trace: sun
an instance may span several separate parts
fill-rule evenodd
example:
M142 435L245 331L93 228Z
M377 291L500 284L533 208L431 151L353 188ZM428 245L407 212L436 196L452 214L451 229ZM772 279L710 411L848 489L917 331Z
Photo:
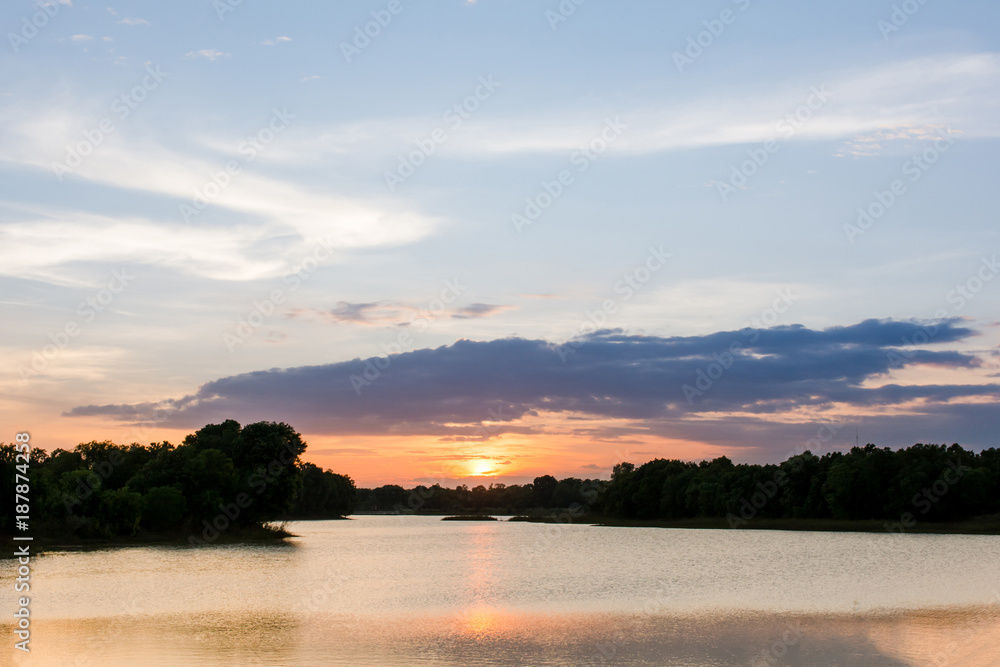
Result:
M478 459L469 462L469 469L472 476L492 476L496 475L498 471L494 469L493 463L489 460L483 459Z

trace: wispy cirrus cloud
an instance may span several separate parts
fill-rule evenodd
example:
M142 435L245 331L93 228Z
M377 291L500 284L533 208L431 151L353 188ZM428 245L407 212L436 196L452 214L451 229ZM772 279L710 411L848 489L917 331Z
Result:
M627 156L705 147L753 143L789 137L778 123L804 105L816 89L829 98L802 123L794 127L794 140L844 141L865 144L872 134L916 132L942 127L967 137L1000 137L1000 54L988 53L944 54L865 67L817 72L807 80L782 82L766 91L702 90L697 98L657 102L646 99L633 105L593 108L584 116L572 108L534 110L532 116L476 118L438 149L443 153L462 157L505 156L534 153L568 153L586 146L600 131L605 118L618 117L628 127L609 150ZM428 119L399 117L360 121L325 127L298 128L283 151L271 157L291 163L319 160L326 156L364 150L377 154L395 152L428 130Z
M121 267L126 264L141 264L172 269L191 275L218 280L253 280L286 274L296 259L294 248L286 246L277 252L266 230L248 225L226 228L199 228L165 224L138 217L112 217L49 207L17 207L19 221L0 226L0 275L31 279L58 285L88 285L87 275L91 273L80 268L85 265ZM267 246L269 258L261 259L260 246ZM40 247L46 248L46 252L33 252Z
M888 127L950 125L970 136L999 136L1000 126L994 113L1000 105L1000 54L984 53L933 56L864 68L818 72L807 81L781 84L765 94L742 95L730 89L717 95L709 91L695 101L671 102L659 107L649 105L631 110L622 118L630 127L615 143L613 150L628 155L710 146L753 143L784 137L778 122L804 105L814 89L822 89L830 98L793 132L797 140L834 140ZM586 145L599 127L589 123L568 122L565 112L547 119L543 113L531 123L480 123L470 128L451 146L454 150L495 153L572 151ZM613 117L618 111L609 106L604 113Z
M227 58L231 57L231 54L217 49L203 49L196 51L192 51L185 54L185 58L196 58L200 57L205 58L211 61L214 61L221 58Z
M514 309L514 306L496 304L476 303L437 310L432 314L423 306L393 301L365 302L356 303L340 301L328 310L310 309L297 309L290 312L292 317L315 317L331 323L345 323L380 326L404 326L420 318L436 319L440 318L461 319L472 319L488 317L501 312Z
M902 151L906 152L915 150L921 143L938 141L956 134L961 135L961 132L950 129L944 125L937 124L916 127L908 125L881 128L866 134L858 135L847 141L842 149L835 155L839 157L869 157L879 155L889 150Z
M181 204L191 207L195 197L227 161L192 152L169 149L151 140L137 142L123 130L109 134L65 179L171 198L176 202L155 218L133 215L114 221L112 215L97 215L85 210L38 205L9 204L11 221L0 230L7 241L0 249L0 256L10 258L12 265L32 264L28 273L39 280L49 276L62 284L73 269L69 262L119 261L124 257L155 264L164 261L176 267L207 275L204 258L214 253L230 260L218 262L219 270L209 273L238 280L276 275L288 269L288 258L300 257L319 240L338 250L406 244L428 236L442 221L420 213L405 201L371 200L311 189L287 179L255 171L246 164L210 202L209 208L241 213L240 224L213 226L210 230L194 231L180 213ZM79 127L97 127L100 117L86 118L73 112L70 97L42 112L28 105L3 109L0 118L8 128L0 142L0 162L51 172L54 161L63 161L68 147L79 143ZM269 239L277 242L257 249L255 267L232 253L243 252ZM122 233L98 245L92 241L112 227ZM23 249L45 240L46 253L22 253ZM182 254L168 261L164 259L175 251ZM145 238L158 239L152 246ZM30 263L22 255L33 255ZM243 270L231 271L242 263Z

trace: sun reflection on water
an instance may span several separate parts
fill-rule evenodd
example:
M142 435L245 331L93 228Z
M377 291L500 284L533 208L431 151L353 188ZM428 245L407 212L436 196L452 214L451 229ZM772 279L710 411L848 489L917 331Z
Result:
M494 608L487 606L477 606L464 613L461 617L461 634L472 639L484 639L501 634L505 627L505 616Z
M466 560L467 568L467 585L472 603L477 606L491 606L494 602L498 572L497 564L498 536L494 525L483 524L474 527L468 537L468 548Z

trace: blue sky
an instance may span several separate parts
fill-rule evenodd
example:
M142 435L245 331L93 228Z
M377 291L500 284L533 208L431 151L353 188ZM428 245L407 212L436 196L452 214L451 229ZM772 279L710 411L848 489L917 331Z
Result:
M990 2L860 3L817 5L786 2L8 2L0 12L0 305L6 322L0 376L7 432L30 429L52 447L105 438L173 441L199 425L238 414L244 420L287 418L318 450L315 460L371 481L463 475L450 461L507 461L511 477L607 470L622 455L696 457L726 454L740 460L779 460L824 423L849 423L884 445L955 441L992 447L1000 280L994 280L998 230L994 163L1000 126L998 7ZM637 336L654 341L689 339L720 343L773 327L822 333L865 324L869 336L844 347L832 338L823 359L850 366L842 353L908 354L901 363L860 367L838 379L856 389L925 387L878 398L824 388L784 387L766 410L747 402L747 393L713 411L690 409L676 364L638 393L661 407L645 411L590 410L613 376L642 386L649 378L629 360ZM350 382L343 363L400 353L408 368L433 367L470 350L497 350L489 341L524 341L504 354L579 341L560 368L606 348L611 368L582 370L596 384L578 396L555 370L551 395L497 380L524 360L475 352L484 390L477 404L423 419L386 407L376 397L378 387L396 404L423 389L442 405L476 394L446 372L395 385L391 363L370 386L335 397L330 384L308 385L319 397L304 415L302 397L241 400L200 386L269 369L328 368L333 382ZM709 394L721 397L730 387L763 394L778 371L771 365L726 369ZM872 333L915 321L913 332L962 329L965 333L892 343ZM806 350L790 339L779 358L795 366ZM166 402L199 395L199 411L170 408ZM377 428L324 414L367 413ZM830 448L853 444L854 428L840 428ZM634 392L607 391L607 400L640 402ZM490 417L496 406L518 406L518 417ZM700 348L694 367L709 368L713 352ZM619 329L617 346L593 329ZM479 341L485 348L451 347L457 340ZM770 354L741 348L747 362Z

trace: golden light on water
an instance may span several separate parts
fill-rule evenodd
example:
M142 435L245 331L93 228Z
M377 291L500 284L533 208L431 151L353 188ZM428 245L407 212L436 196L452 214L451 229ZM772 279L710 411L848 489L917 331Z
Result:
M461 620L463 635L479 639L497 634L501 631L504 625L504 616L489 606L482 606L471 609L465 613Z

